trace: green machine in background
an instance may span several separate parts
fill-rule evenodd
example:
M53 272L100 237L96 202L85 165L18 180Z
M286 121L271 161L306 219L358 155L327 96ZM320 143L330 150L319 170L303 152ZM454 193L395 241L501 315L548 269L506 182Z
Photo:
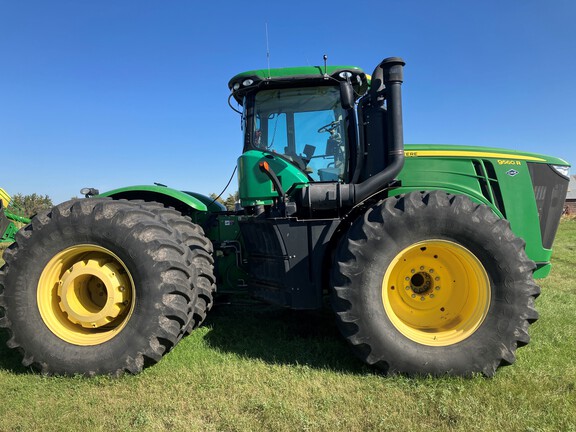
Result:
M29 224L30 219L21 216L12 211L9 206L11 201L11 197L4 189L0 188L0 243L10 243L14 241L14 236L18 230L16 223L25 224Z
M201 324L214 303L216 292L246 292L257 299L291 309L323 308L328 297L340 331L360 360L387 373L448 375L494 374L498 367L515 362L515 350L529 342L528 326L538 318L533 302L541 291L533 279L548 275L553 244L569 182L569 163L551 156L493 148L437 145L404 145L401 90L404 62L399 58L384 59L370 76L355 66L327 66L254 70L235 75L229 82L230 96L241 107L243 148L238 160L238 206L232 212L207 197L158 185L125 187L102 193L86 188L86 199L65 202L35 217L29 228L4 255L6 264L0 273L0 305L5 316L0 322L12 335L7 345L23 354L23 362L47 374L103 374L136 373L161 359L180 339Z

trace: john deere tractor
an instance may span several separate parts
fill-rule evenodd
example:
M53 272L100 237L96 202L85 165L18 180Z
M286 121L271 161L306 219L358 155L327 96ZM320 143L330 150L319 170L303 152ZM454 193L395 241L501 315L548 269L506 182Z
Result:
M8 330L8 346L22 354L22 363L46 374L107 374L136 373L159 360L184 336L200 325L213 305L216 292L242 290L263 301L293 309L320 309L328 295L341 333L359 359L389 374L428 375L493 375L499 366L514 363L516 349L529 342L528 328L538 317L533 301L541 291L533 279L548 275L553 240L558 226L569 179L569 165L561 159L537 154L491 148L423 145L404 145L401 100L404 60L387 57L370 76L354 66L327 66L256 70L238 74L229 81L231 107L236 101L242 118L243 150L238 160L239 209L230 211L208 197L159 185L125 187L103 193L86 188L87 198L68 201L34 217L16 236L16 242L4 253L5 265L0 272L0 325Z

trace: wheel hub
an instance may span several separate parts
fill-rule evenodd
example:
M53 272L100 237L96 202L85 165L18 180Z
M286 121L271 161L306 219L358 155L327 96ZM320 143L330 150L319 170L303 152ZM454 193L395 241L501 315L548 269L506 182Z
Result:
M444 346L460 342L469 336L479 327L487 313L490 303L490 283L482 263L467 249L456 243L439 239L433 239L416 243L400 251L392 261L383 278L382 292L385 311L395 327L411 340L425 345L436 346Z
M125 274L123 275L117 263L107 262L105 258L93 258L77 262L63 274L58 283L59 308L67 315L70 321L85 328L98 328L106 325L113 321L124 312L129 303L130 291L126 289L130 283Z
M126 326L132 315L135 306L136 294L134 282L126 266L119 257L109 250L99 246L88 244L80 244L56 253L43 269L38 282L37 301L39 312L46 326L58 337L66 342L81 346L91 346L100 344L111 340Z
M422 271L414 274L410 279L410 287L413 292L417 294L423 294L428 292L432 288L433 280L431 276L428 272Z

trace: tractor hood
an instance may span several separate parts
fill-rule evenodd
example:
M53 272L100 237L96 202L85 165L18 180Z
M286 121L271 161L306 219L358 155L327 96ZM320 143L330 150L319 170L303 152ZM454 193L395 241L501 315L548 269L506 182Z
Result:
M571 166L568 162L560 158L534 153L497 148L474 146L448 145L412 144L406 144L404 150L405 157L438 157L461 158L484 158L508 160L520 160L529 162L544 163L561 166Z

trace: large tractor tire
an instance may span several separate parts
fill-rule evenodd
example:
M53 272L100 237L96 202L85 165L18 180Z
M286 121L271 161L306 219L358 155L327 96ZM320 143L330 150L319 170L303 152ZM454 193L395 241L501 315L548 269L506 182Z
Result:
M160 216L173 228L181 235L182 242L193 252L193 261L194 267L197 273L194 279L195 285L192 287L197 294L197 300L189 312L189 319L185 329L185 335L189 334L203 323L214 302L213 298L216 291L214 272L213 246L211 242L205 235L202 227L191 222L190 218L171 208L164 207L161 203L150 202L151 211Z
M30 224L18 233L16 241L4 254L6 264L0 271L0 326L9 329L8 347L19 350L23 357L22 363L46 374L70 375L121 374L125 372L136 373L146 366L155 363L178 342L190 321L189 315L197 300L198 272L195 267L195 252L184 243L179 232L157 213L153 204L95 198L69 201L35 217Z
M516 348L529 343L528 326L538 318L533 302L540 292L531 275L535 265L524 253L524 242L513 234L507 221L498 218L487 206L476 204L466 197L435 191L409 194L387 199L373 206L361 217L355 221L337 248L332 276L334 287L332 301L340 330L360 358L390 374L471 376L477 372L492 377L497 367L514 363Z

